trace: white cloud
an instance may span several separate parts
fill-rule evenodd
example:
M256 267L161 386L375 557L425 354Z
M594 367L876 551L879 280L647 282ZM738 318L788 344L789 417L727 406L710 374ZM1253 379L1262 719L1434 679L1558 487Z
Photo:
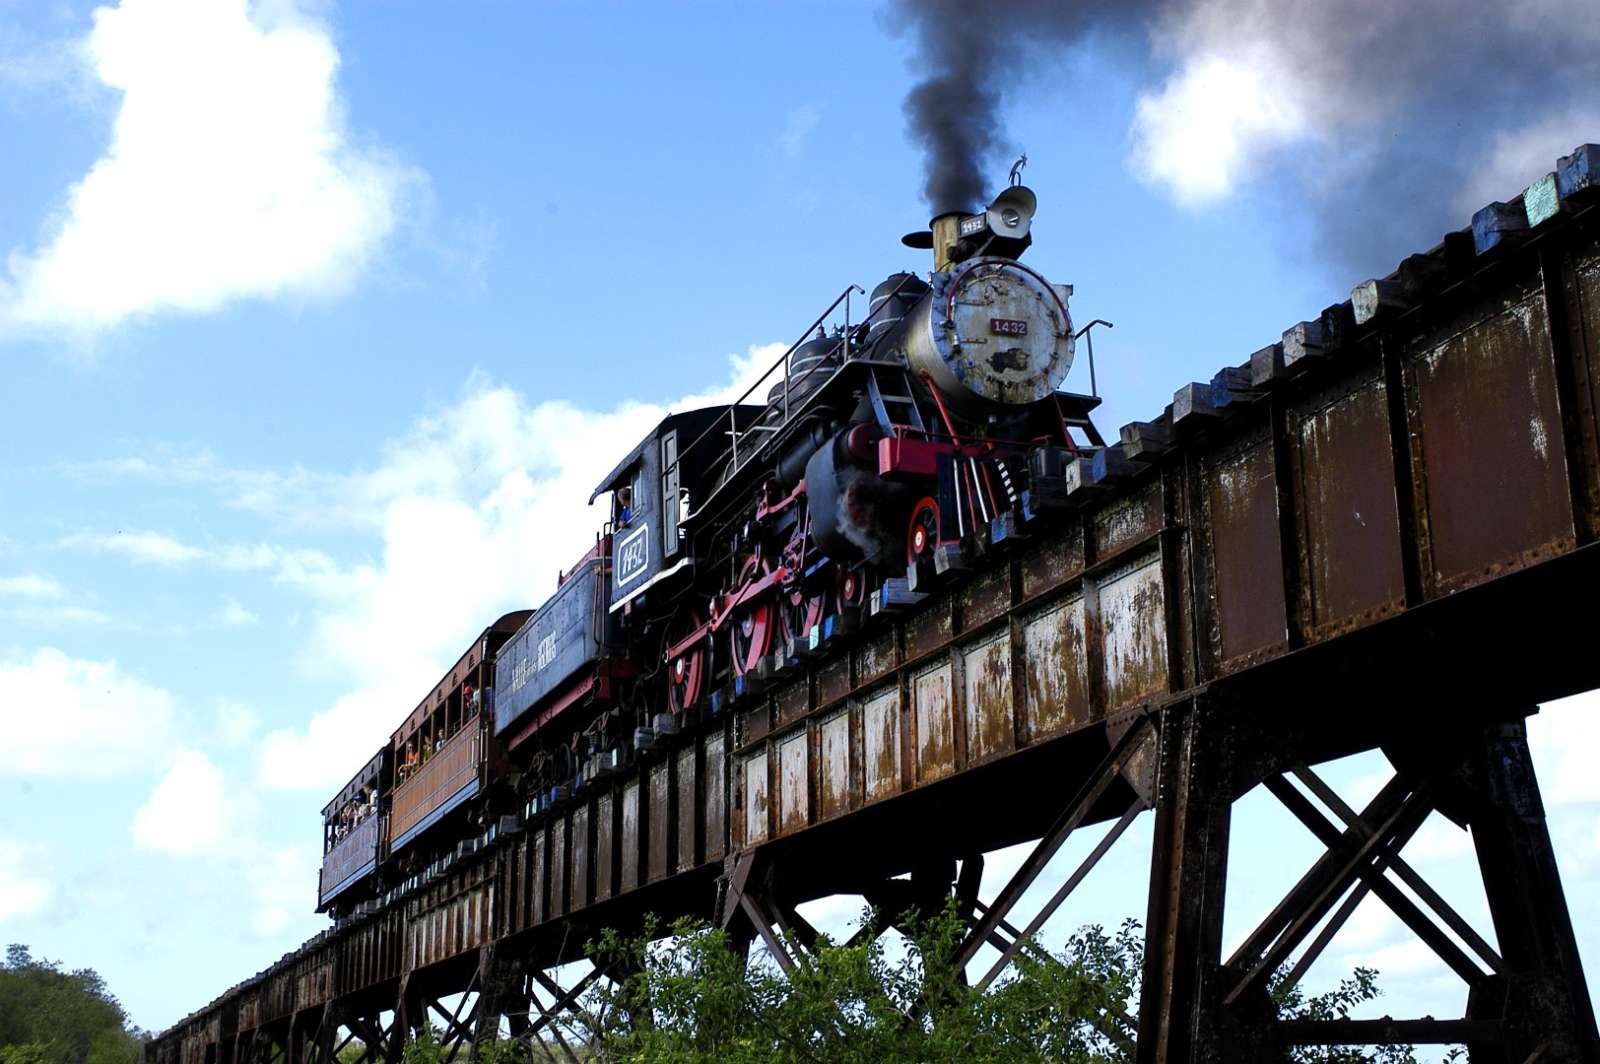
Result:
M286 3L250 6L245 0L125 0L118 7L97 9L81 55L99 81L121 95L110 144L84 177L70 188L60 213L47 224L43 248L10 255L10 283L0 288L0 324L93 332L137 315L163 311L206 312L240 297L325 296L348 287L395 224L398 198L414 174L380 155L351 145L335 83L340 58L326 27Z
M1528 719L1529 744L1544 801L1550 807L1589 805L1600 806L1600 774L1594 770L1593 751L1600 748L1600 691L1592 691L1542 706L1539 713Z
M789 112L782 132L778 141L780 153L785 160L793 162L800 157L810 136L819 124L824 110L819 104L809 103L795 108Z
M1128 161L1136 176L1189 207L1205 205L1285 175L1298 179L1313 211L1321 201L1345 207L1345 225L1374 223L1350 215L1347 196L1355 188L1370 190L1385 218L1400 204L1422 197L1428 210L1455 196L1457 210L1471 211L1492 200L1508 198L1549 170L1555 159L1595 129L1600 110L1590 101L1600 30L1590 0L1539 0L1486 7L1463 20L1457 0L1423 0L1387 5L1355 0L1330 0L1312 5L1290 0L1172 0L1157 6L1151 34L1152 52L1167 74L1137 97Z
M249 707L235 701L224 699L219 702L216 717L218 742L227 747L237 747L242 745L254 735L260 724L259 715Z
M47 603L27 602L12 608L6 609L3 615L16 622L35 627L64 627L109 626L117 623L117 618L99 609L67 603L51 602ZM128 623L125 627L137 627Z
M319 663L335 674L354 678L356 685L300 729L274 731L264 742L260 776L266 785L279 788L336 786L380 744L477 631L505 611L539 605L554 589L557 570L572 561L594 540L605 514L585 505L592 489L624 452L671 409L687 409L736 398L786 347L773 344L753 347L743 356L730 359L730 385L664 405L627 402L607 411L586 410L565 402L530 403L517 391L474 377L457 404L420 422L413 432L388 447L380 466L351 478L352 495L381 513L382 554L377 561L313 573L300 586L323 596L308 645Z
M226 600L214 616L219 624L232 627L244 626L256 623L259 619L258 615L248 609L232 598Z
M119 554L139 562L166 565L176 565L196 560L204 556L205 552L199 548L183 543L168 535L148 530L119 530L112 533L79 533L63 538L58 545L62 547L88 550L97 553Z
M0 577L0 596L9 596L32 599L59 599L65 596L67 590L54 579L31 572L9 577Z
M122 673L116 663L76 659L47 646L27 658L0 661L0 733L6 737L6 770L24 775L103 777L147 767L163 758L172 738L173 700L167 692Z
M1557 159L1569 153L1582 139L1600 136L1600 108L1585 100L1557 114L1536 119L1526 127L1498 133L1476 171L1456 198L1455 207L1466 216L1488 203L1512 197L1550 171Z
M132 837L139 848L181 856L215 853L231 838L233 805L222 772L202 753L189 750L179 753L144 805L135 814L132 825Z
M1205 52L1192 57L1156 91L1140 94L1132 127L1132 164L1141 180L1164 186L1182 206L1197 207L1221 200L1247 179L1264 154L1308 135L1307 112L1296 96L1294 79L1286 76L1268 47L1258 43L1241 56Z
M309 884L315 884L319 862L318 851L313 847L295 846L261 851L259 859L249 865L248 870L252 907L249 930L258 937L271 938L282 934L305 915L311 895Z
M0 837L0 922L38 916L48 908L54 893L52 883L39 872L38 852L14 839Z

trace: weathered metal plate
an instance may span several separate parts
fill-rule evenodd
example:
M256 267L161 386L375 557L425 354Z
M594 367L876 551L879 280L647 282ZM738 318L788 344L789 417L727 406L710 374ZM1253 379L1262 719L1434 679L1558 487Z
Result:
M1107 559L1158 532L1163 524L1163 509L1160 479L1155 479L1130 495L1113 499L1094 513L1092 519L1095 559L1100 560Z
M728 831L725 744L724 736L719 733L706 738L704 745L705 778L703 792L703 836L704 856L706 861L722 860L727 851L727 835Z
M530 833L531 858L529 880L531 924L541 923L549 918L549 911L546 885L548 863L547 859L548 847L546 832L541 829Z
M697 859L696 837L702 816L698 800L697 747L690 745L676 754L676 815L675 820L676 866L679 871L686 871L695 866Z
M747 847L763 841L768 837L769 828L768 777L767 752L763 749L744 758L741 764L743 796L744 800L743 843Z
M911 680L911 694L916 732L916 753L915 778L922 783L950 775L955 769L955 727L950 662L945 660L917 672Z
M819 819L829 819L848 811L850 804L850 767L849 762L851 713L848 709L841 709L818 722L818 791Z
M571 817L571 844L572 850L571 873L571 887L568 895L571 907L577 909L592 903L591 883L590 810L585 804L574 810Z
M551 918L561 917L569 911L566 895L567 877L567 854L568 846L566 817L553 818L550 825L549 854L550 867L549 886L549 911Z
M946 646L952 637L952 624L951 601L948 595L941 594L934 597L905 622L905 640L907 660L914 660Z
M810 708L809 680L803 675L798 679L787 683L777 689L774 695L774 700L777 710L779 727L803 718Z
M1079 576L1084 569L1084 551L1082 526L1074 521L1061 528L1040 533L1037 543L1022 555L1020 563L1022 582L1022 594L1025 599L1032 598Z
M1167 629L1160 549L1145 552L1101 575L1096 581L1099 629L1101 636L1102 683L1108 712L1123 709L1145 699L1169 692Z
M640 857L642 848L641 829L642 825L640 804L642 787L636 777L625 784L621 793L620 867L621 891L626 892L639 886L641 881Z
M777 740L775 744L778 758L778 782L779 786L778 833L783 834L804 828L809 821L809 767L808 748L809 740L806 729L802 728Z
M1487 313L1456 322L1414 344L1406 366L1425 595L1438 597L1570 549L1576 543L1565 445L1546 310L1540 287L1530 283Z
M964 708L968 764L974 764L1013 750L1015 746L1015 722L1013 698L1011 633L1009 627L1003 627L990 635L962 649Z
M1258 434L1203 463L1205 521L1210 533L1213 599L1214 640L1219 672L1226 673L1283 651L1288 642L1288 621L1283 570L1283 557L1273 445L1270 435Z
M1034 741L1088 724L1092 718L1088 671L1084 598L1081 590L1076 590L1028 615L1022 622L1024 665L1025 714L1030 740Z
M891 683L866 697L861 704L864 774L864 792L867 802L897 794L901 787L900 692L897 685Z
M1003 614L1011 603L1011 574L1009 565L999 565L990 567L972 578L961 589L959 595L961 626L963 631L969 631Z
M763 697L752 707L740 715L741 723L742 742L747 743L763 740L771 731L771 706L767 698Z
M856 665L855 675L857 686L870 684L896 668L896 636L892 625L881 633L863 644L855 653Z
M651 882L661 879L671 871L671 855L670 850L672 821L671 810L672 789L670 760L664 760L649 767L648 824L647 842L648 860L647 876Z
M611 792L606 792L596 800L595 847L595 898L601 902L612 896L615 861L614 799Z
M1591 252L1572 256L1564 276L1567 301L1575 409L1569 412L1579 431L1582 454L1567 460L1581 470L1583 504L1586 516L1585 533L1591 536L1600 526L1600 256Z
M840 653L823 663L817 672L817 706L825 706L849 694L852 686L850 672L850 654Z
M1386 385L1377 368L1298 404L1289 411L1292 463L1297 488L1302 627L1308 640L1323 639L1398 612L1404 606L1404 586Z

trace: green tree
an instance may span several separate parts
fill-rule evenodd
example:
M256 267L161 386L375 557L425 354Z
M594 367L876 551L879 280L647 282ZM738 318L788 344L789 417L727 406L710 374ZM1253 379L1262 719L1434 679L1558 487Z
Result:
M1001 1064L1128 1064L1133 1058L1144 942L1137 922L1129 921L1111 934L1096 925L1083 928L1053 954L1036 945L1021 952L1012 968L985 992L972 987L953 958L968 925L952 908L911 925L906 937L864 935L843 945L823 937L786 975L763 950L748 960L724 931L688 922L650 927L634 939L607 932L590 949L598 962L629 975L610 985L597 985L562 1025L570 1041L587 1048L585 1059L630 1064L812 1062L879 1064L995 1061ZM1283 1017L1337 1019L1379 996L1375 973L1362 968L1332 991L1317 996L1279 985L1274 998ZM1310 1047L1293 1051L1290 1059L1308 1064L1416 1064L1409 1048ZM496 1047L495 1061L553 1059L547 1045ZM409 1064L434 1064L421 1049Z
M102 977L92 969L64 970L57 962L34 958L26 945L11 944L0 968L0 1064L138 1064L142 1051L140 1032L129 1028L125 1011L108 989Z

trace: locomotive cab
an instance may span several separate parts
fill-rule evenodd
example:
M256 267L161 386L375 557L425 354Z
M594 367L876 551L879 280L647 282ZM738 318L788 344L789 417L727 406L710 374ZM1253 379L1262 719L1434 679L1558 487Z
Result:
M708 407L667 416L613 469L589 497L591 505L602 493L612 493L613 556L608 609L614 613L624 611L648 591L693 567L694 558L683 527L684 520L706 498L725 462L729 432L746 432L763 408L745 405Z

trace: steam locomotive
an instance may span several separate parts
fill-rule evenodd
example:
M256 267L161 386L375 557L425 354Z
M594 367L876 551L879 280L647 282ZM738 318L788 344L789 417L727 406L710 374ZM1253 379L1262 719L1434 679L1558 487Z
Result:
M377 906L462 852L490 842L505 823L525 823L618 775L874 621L877 615L913 608L937 582L955 579L983 553L1003 550L1061 509L1092 449L1105 445L1089 418L1099 398L1061 391L1076 349L1067 285L1053 284L1018 259L1030 244L1036 197L1014 183L981 212L944 212L903 242L934 253L932 274L896 273L872 289L865 318L851 322L852 285L740 402L668 415L601 480L589 502L608 496L609 515L592 548L561 574L554 595L538 610L509 613L489 626L324 811L325 849L318 908L342 917Z

